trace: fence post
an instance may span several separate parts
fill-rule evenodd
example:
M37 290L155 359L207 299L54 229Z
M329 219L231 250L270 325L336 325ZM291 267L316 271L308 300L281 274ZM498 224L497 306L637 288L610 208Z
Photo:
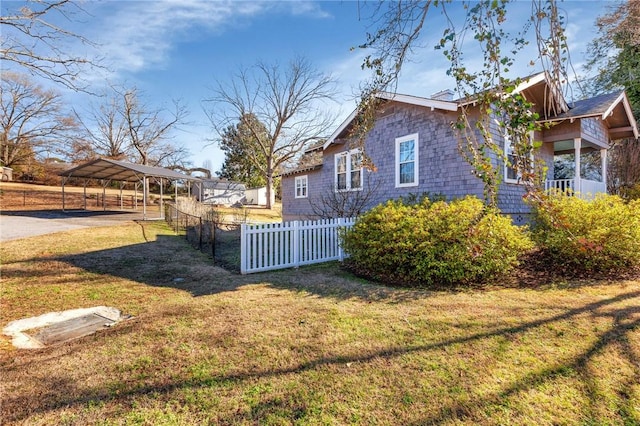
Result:
M293 265L296 269L299 265L300 260L301 238L301 231L299 225L299 221L296 220L292 222L293 228Z
M210 228L211 226L210 233L211 231L210 242L212 250L212 259L215 266L216 258L216 231L217 229L216 222L212 219L209 223L208 221Z
M247 273L247 269L248 259L246 247L247 247L246 234L246 229L247 223L241 223L241 252L240 267L240 271L243 275Z
M338 253L339 261L343 263L344 257L344 253L340 239L340 232L339 232L341 227L344 226L344 219L342 218L338 218L337 221L336 233L336 237L338 244Z

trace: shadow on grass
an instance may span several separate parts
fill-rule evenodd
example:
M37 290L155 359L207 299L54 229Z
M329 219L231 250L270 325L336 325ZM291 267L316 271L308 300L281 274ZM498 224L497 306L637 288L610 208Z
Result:
M15 410L5 412L5 421L20 422L35 414L42 414L51 410L68 409L102 401L116 402L126 406L134 404L135 398L149 395L156 399L181 390L255 383L256 379L295 374L307 371L324 369L335 370L336 366L344 367L351 363L368 363L380 358L391 359L414 353L425 353L480 341L498 336L510 338L534 329L587 314L592 318L605 317L611 319L611 326L598 335L596 341L576 356L549 362L545 368L519 372L515 378L500 389L460 402L446 398L437 413L421 419L413 424L439 424L453 419L470 421L476 416L481 416L490 408L504 403L521 393L538 388L568 374L577 374L584 385L584 396L587 401L582 417L586 423L608 421L599 417L598 406L602 406L601 394L589 363L600 354L611 347L615 347L623 358L633 367L632 375L618 390L618 402L610 410L618 415L624 424L637 424L638 416L633 388L640 380L640 359L636 348L632 347L629 334L640 329L640 304L619 308L614 308L615 303L628 302L640 297L640 291L632 291L572 309L560 314L514 326L429 344L391 348L350 355L321 357L286 368L275 368L196 378L176 378L158 383L124 383L114 392L101 385L83 387L77 383L70 382L61 377L50 377L40 386L51 391L42 394L9 398L4 401L4 406ZM223 419L224 424L239 421L256 420L255 415L263 416L273 410L279 415L289 416L304 416L306 408L296 403L290 406L282 403L282 398L276 403L266 402L245 411L237 410L232 418ZM67 395L83 395L74 398Z
M242 275L216 266L209 255L192 248L183 235L157 235L155 240L109 249L77 254L30 259L26 262L48 262L55 261L68 264L93 274L119 277L150 286L175 288L187 292L196 297L216 294L222 292L233 291L243 286L253 284L267 284L279 289L342 300L355 298L370 301L385 301L391 303L427 297L434 292L422 290L389 288L360 279L343 270L338 262L332 262L308 266L297 269L286 269L256 274ZM60 268L50 267L40 269L30 266L22 268L17 265L2 272L5 278L14 279L37 275L42 278L60 275ZM234 245L236 237L234 232L219 235L217 251L229 262L239 263L239 254ZM145 232L145 224L140 222L141 230ZM59 285L60 280L50 280ZM224 243L232 240L229 247ZM26 261L13 262L19 264ZM83 280L90 279L86 275Z

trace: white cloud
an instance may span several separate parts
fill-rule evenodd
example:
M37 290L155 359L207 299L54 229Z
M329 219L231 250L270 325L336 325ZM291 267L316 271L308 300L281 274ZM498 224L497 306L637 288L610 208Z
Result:
M270 7L269 3L259 2L210 1L192 0L162 0L164 1L108 2L98 8L96 17L99 21L94 34L90 36L100 47L101 55L107 59L110 69L117 73L122 70L135 72L154 66L161 66L168 58L169 53L177 41L189 38L195 28L210 32L223 31L238 20L262 13Z
M316 18L330 18L330 14L324 11L319 3L310 1L275 2L267 1L237 1L231 0L217 1L195 0L160 0L148 1L109 2L98 4L93 12L95 20L89 38L99 44L100 55L106 59L110 70L116 73L123 70L135 72L154 67L161 67L168 60L170 51L178 42L192 38L199 31L214 33L220 33L239 25L248 25L250 18L275 11L296 16L308 16Z
M307 16L324 19L332 17L332 15L322 9L321 4L316 2L310 1L289 1L292 15L297 16Z

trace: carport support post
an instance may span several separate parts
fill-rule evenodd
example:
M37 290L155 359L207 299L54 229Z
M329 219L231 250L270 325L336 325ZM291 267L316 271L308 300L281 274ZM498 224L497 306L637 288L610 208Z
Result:
M134 189L134 208L137 212L137 190L139 182L135 182Z
M65 209L65 192L64 188L65 188L66 177L63 177L62 180L62 210L64 213Z
M120 184L120 209L122 212L123 208L123 190L124 182L121 181Z
M143 220L146 220L146 213L147 197L147 193L146 189L147 179L146 175L144 176L143 177Z
M163 219L164 217L163 202L163 185L164 181L162 177L160 179L160 219Z
M103 206L103 211L106 211L106 185L103 180L103 200L102 198Z
M86 190L87 186L87 179L84 180L83 189L83 207L86 212L87 209L87 194Z

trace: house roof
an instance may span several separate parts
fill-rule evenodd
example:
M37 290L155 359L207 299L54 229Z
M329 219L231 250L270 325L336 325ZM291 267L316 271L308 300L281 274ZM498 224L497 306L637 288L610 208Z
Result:
M513 92L518 93L522 93L535 104L543 106L550 111L563 113L569 109L561 93L557 93L552 86L547 83L549 77L547 72L541 72L536 74L522 78L520 83ZM457 111L459 107L470 104L476 101L476 98L465 98L449 101L402 94L398 94L387 92L382 92L375 95L380 99L392 101L431 108L431 110L438 109L446 111ZM343 135L345 131L358 114L359 110L355 109L332 134L323 145L323 149L327 148L338 138Z
M376 94L377 98L390 101L394 101L407 104L421 106L431 108L431 110L438 109L448 111L456 111L458 108L458 104L453 101L447 101L409 95L391 93L389 92L383 92ZM323 146L323 150L329 146L343 133L358 114L359 110L356 108L341 124L326 141Z
M144 177L153 177L164 178L174 180L185 180L198 181L199 179L165 168L148 166L120 161L104 158L97 159L58 173L59 176L82 178L113 180L131 182L138 182Z
M609 126L610 135L615 138L632 137L638 137L638 126L633 116L629 101L625 92L621 92L599 96L569 105L560 91L553 85L549 83L550 75L545 71L522 78L520 84L515 88L514 93L521 93L529 100L540 108L542 117L546 117L540 122L549 122L600 116ZM475 102L475 98L466 98L450 101L386 92L382 92L375 95L379 99L426 107L432 110L437 109L448 111L457 111L460 107ZM359 112L357 107L340 125L326 141L322 148L326 149L344 134ZM282 175L293 174L303 170L297 169ZM304 172L310 169L305 167Z
M586 118L598 118L606 122L609 128L610 134L615 138L633 137L638 138L639 134L637 122L635 121L627 95L624 91L620 91L611 93L599 95L591 98L578 101L570 105L570 109L566 112L544 121L553 122Z
M296 166L287 171L283 172L278 176L290 176L296 174L312 171L322 167L322 153L324 144L324 140L311 146L304 151Z
M548 83L550 78L548 72L544 71L539 73L527 76L520 79L520 83L515 88L513 93L519 93L523 94L525 98L534 104L539 106L544 117L552 116L561 113L566 112L569 108L563 95L552 85ZM477 101L479 96L475 95L470 97L460 98L455 101L461 106L473 104ZM495 90L490 89L481 93L485 93Z
M322 168L322 163L316 163L318 164L314 164L301 167L298 167L292 170L285 172L280 175L280 177L285 177L307 172L316 170Z

